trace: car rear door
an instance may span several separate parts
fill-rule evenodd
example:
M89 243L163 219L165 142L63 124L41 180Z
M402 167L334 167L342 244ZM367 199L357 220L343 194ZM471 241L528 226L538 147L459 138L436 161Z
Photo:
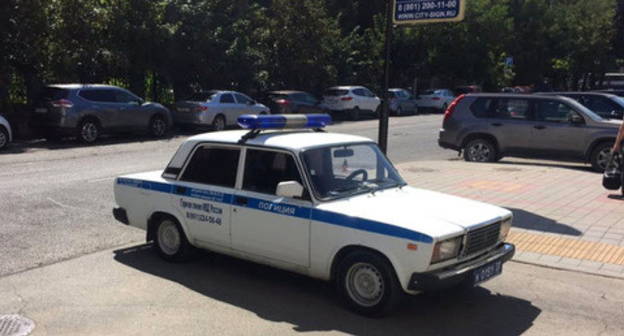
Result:
M500 98L484 97L476 100L471 106L472 113L479 118L485 117L487 123L486 128L489 133L495 137L502 152L515 153L526 151L530 144L530 139L532 123L530 119L530 105L528 100L524 98Z
M113 91L107 88L93 88L91 89L83 89L78 92L78 96L88 101L88 104L84 104L84 109L80 110L82 115L95 115L100 122L103 129L110 131L115 131L123 128L123 119Z
M299 266L310 267L310 218L312 205L311 201L307 200L284 197L275 195L278 182L295 181L302 183L300 171L295 163L295 157L290 153L274 150L255 149L247 148L245 152L244 172L241 190L236 193L233 200L231 222L232 248L250 254Z
M204 244L213 244L225 247L231 247L230 228L230 220L231 204L235 186L241 149L237 146L212 144L204 144L195 149L174 188L172 199L173 206L182 216L189 235L192 239L197 240Z
M552 99L536 99L533 103L533 108L535 116L535 120L531 129L531 144L530 148L537 154L544 156L560 156L574 158L578 158L583 157L586 146L587 128L585 122L577 123L572 123L572 117L576 115L583 118L581 114L574 110L572 107L561 101Z

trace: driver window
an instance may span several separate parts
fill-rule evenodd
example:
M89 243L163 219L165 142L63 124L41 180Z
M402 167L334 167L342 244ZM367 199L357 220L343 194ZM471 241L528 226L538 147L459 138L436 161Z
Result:
M287 153L262 150L248 149L246 155L243 188L245 190L275 195L277 186L280 182L291 181L295 181L303 183L293 157Z

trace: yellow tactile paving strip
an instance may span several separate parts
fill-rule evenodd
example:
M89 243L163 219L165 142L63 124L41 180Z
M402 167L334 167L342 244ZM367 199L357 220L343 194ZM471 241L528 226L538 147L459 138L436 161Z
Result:
M513 243L519 252L530 252L548 255L553 255L568 258L593 261L624 266L624 247L604 243L584 241L575 239L522 232L510 232L506 241Z

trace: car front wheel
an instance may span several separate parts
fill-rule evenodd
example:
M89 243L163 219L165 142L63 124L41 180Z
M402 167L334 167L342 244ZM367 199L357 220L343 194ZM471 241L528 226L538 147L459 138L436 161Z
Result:
M465 161L484 162L492 162L496 161L497 157L496 149L494 145L489 141L484 139L476 139L469 142L464 148L464 157Z
M336 282L338 292L341 298L348 308L359 314L367 316L380 316L389 312L398 305L404 295L393 268L386 259L375 253L367 251L356 251L346 256L339 264Z
M6 131L3 127L0 127L0 149L2 149L6 147L9 141L9 137L7 129Z
M149 127L149 131L151 136L159 138L162 137L166 136L168 131L168 126L167 122L165 118L159 115L156 115L151 119Z

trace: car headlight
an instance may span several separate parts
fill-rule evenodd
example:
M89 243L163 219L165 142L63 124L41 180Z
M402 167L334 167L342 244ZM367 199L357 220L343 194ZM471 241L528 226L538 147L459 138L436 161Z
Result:
M443 261L457 257L462 241L462 236L457 237L437 242L434 248L431 263L435 263Z
M499 235L499 241L504 241L506 238L509 232L512 225L512 217L507 217L509 218L504 219L501 224L501 227Z

